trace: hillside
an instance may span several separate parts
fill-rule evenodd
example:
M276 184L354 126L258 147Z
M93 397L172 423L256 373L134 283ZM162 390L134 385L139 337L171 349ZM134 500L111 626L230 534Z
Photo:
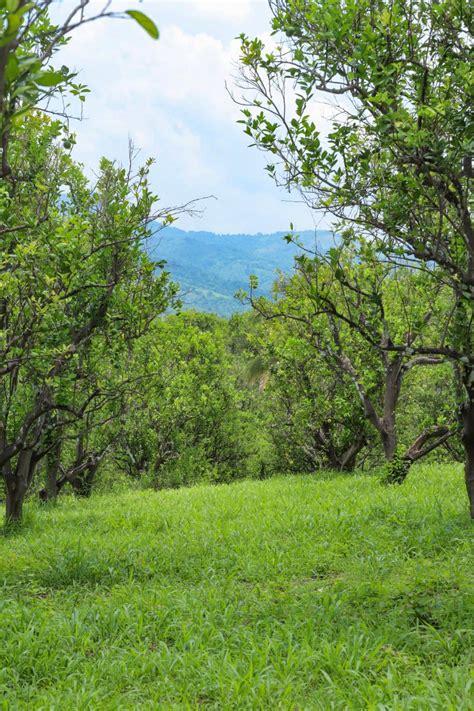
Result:
M41 510L29 504L25 529L0 540L0 682L4 709L293 709L400 709L469 711L474 705L471 665L474 661L474 530L465 512L465 495L460 466L416 467L404 487L386 488L369 476L288 477L226 486L97 496L88 502L64 498L55 506Z
M171 226L161 231L150 241L149 249L154 259L166 259L167 269L182 288L183 301L186 306L227 316L243 308L233 296L239 289L248 287L249 276L254 273L259 279L259 294L269 295L278 270L288 273L292 271L294 258L300 250L293 244L288 245L284 239L285 233L246 235L240 234L228 235L205 232L187 232ZM332 233L319 230L315 239L315 232L306 231L298 234L307 248L314 248L316 238L319 249L326 249L333 241Z

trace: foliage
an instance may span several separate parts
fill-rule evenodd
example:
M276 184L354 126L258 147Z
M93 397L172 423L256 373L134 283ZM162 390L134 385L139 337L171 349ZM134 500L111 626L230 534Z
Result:
M253 449L248 430L250 417L241 411L241 393L237 387L225 341L225 323L213 316L191 312L186 312L158 322L140 343L133 362L128 367L141 378L128 407L125 422L115 453L116 461L134 477L145 473L152 484L158 487L190 484L200 480L219 482L241 477L247 473L247 459Z
M413 347L416 354L441 356L454 361L462 386L456 391L462 416L466 485L474 518L474 377L472 348L474 249L472 218L472 108L469 101L472 89L472 9L461 0L435 2L397 0L388 7L384 1L338 2L331 0L271 0L274 33L282 35L277 49L268 51L261 40L242 37L243 84L247 92L242 122L257 146L272 154L268 170L278 183L297 189L313 208L331 212L350 243L360 235L367 236L385 257L403 268L409 266L426 272L452 290L454 307L449 313L450 326L441 330L437 340ZM327 132L312 119L319 102L329 95L335 110ZM400 346L387 344L387 351L400 354Z
M264 404L267 414L266 422L275 451L275 457L280 471L311 472L330 467L348 471L353 470L357 462L357 456L369 441L370 437L359 398L348 377L335 369L311 343L299 334L298 328L293 322L270 322L267 328L265 337L261 339L261 350L268 364L267 379L264 383Z
M103 424L117 417L121 388L116 368L117 353L128 344L173 300L174 292L166 274L154 275L155 266L144 254L141 243L150 233L149 222L159 216L168 223L167 213L151 214L156 199L149 189L147 179L150 163L134 175L131 162L128 171L103 159L96 185L90 185L68 154L75 139L68 131L68 96L84 101L87 88L74 82L75 75L64 65L59 71L52 66L54 54L65 44L70 33L84 23L113 15L109 3L95 15L88 13L88 0L73 5L59 25L50 20L50 0L31 3L20 0L4 0L0 4L0 233L2 240L0 265L0 466L5 487L7 520L21 519L23 500L32 484L39 461L49 457L49 493L57 493L57 473L64 438L77 438L76 462L65 476L81 490L86 480L88 491L96 469L107 447L91 455L84 447L95 416L109 407ZM125 12L157 39L157 27L142 11ZM110 367L101 368L93 358L104 354L104 340L110 348ZM45 114L59 115L61 119L50 121ZM78 431L72 436L70 427L76 425Z
M278 400L287 414L282 419L290 439L296 434L296 446L308 455L312 450L313 468L317 465L318 456L324 455L332 468L353 468L358 454L367 443L374 448L373 433L377 433L385 459L391 460L401 446L398 421L400 413L404 422L404 450L398 454L409 465L445 443L457 432L454 401L449 386L442 388L444 399L434 414L431 402L423 407L421 392L417 419L421 429L408 427L407 412L399 412L405 380L414 370L428 366L433 370L444 366L441 357L413 356L414 346L436 336L450 310L449 295L425 274L399 269L381 261L369 244L361 243L357 252L343 245L331 248L326 255L304 256L297 257L297 274L289 279L283 276L275 288L275 300L271 302L256 296L257 280L251 281L250 302L267 322L267 331L274 334L271 347L274 354ZM423 373L423 389L440 383L439 376ZM298 433L294 428L299 417L306 428ZM442 377L452 381L451 369L445 366ZM392 346L399 348L397 354L389 353ZM275 429L278 438L283 439L281 430ZM295 468L306 468L301 460ZM294 409L299 402L299 413Z
M121 385L127 384L126 372L118 370L121 354L128 352L132 344L173 301L175 290L166 273L147 257L142 245L150 233L150 223L159 213L154 207L157 200L148 187L149 164L135 172L103 159L97 182L92 186L58 141L62 126L36 115L25 123L22 139L10 153L15 172L26 171L31 177L15 189L14 200L7 200L2 217L6 225L2 247L1 354L2 358L0 459L13 519L21 514L21 502L33 479L35 466L49 452L44 440L48 427L63 427L77 423L80 428L89 415L107 420L105 413L118 403Z

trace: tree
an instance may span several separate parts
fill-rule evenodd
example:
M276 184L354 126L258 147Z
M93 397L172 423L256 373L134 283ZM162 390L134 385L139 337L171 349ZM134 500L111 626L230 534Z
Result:
M276 454L276 467L279 471L312 472L327 468L337 471L352 472L358 463L358 456L372 439L360 401L347 374L334 366L314 345L311 340L301 335L301 324L289 319L279 319L268 322L260 345L263 361L267 363L266 378L262 382L263 398L267 415L266 422Z
M156 199L148 185L149 164L135 172L103 159L97 183L91 186L64 148L57 141L62 126L36 115L26 124L21 151L18 142L11 154L16 173L16 158L32 177L18 186L8 216L23 225L22 229L5 233L2 248L2 321L0 401L1 414L0 459L7 497L7 519L20 519L24 498L31 485L38 462L57 446L53 436L54 430L78 425L77 438L84 443L84 423L99 417L116 402L129 377L125 370L118 376L117 366L123 353L127 354L130 344L149 328L150 323L172 303L176 289L169 281L167 274L148 258L142 246L156 222L166 223L170 213L154 209Z
M114 458L120 468L133 477L148 475L155 487L174 486L193 483L201 480L228 481L245 475L247 458L252 446L247 435L247 419L240 406L241 396L237 386L225 340L225 325L217 317L191 312L185 312L159 321L138 344L129 367L137 376L137 386L131 395L121 431L114 449Z
M300 339L325 362L325 371L320 369L320 389L327 388L331 381L328 372L338 373L341 385L351 383L360 400L364 416L378 434L385 459L389 463L387 479L400 481L405 477L411 464L447 441L456 431L457 427L446 414L439 412L424 431L414 433L412 442L401 451L397 423L400 397L404 380L411 370L423 366L440 366L444 361L438 356L412 355L418 343L434 337L439 324L445 321L444 313L449 310L445 292L439 289L439 283L423 274L411 273L380 262L371 245L362 243L357 253L342 244L329 250L329 254L310 258L306 254L297 258L297 274L291 280L282 280L280 287L283 296L274 304L250 296L251 304L268 319L283 319L291 322ZM344 416L337 401L337 390L334 386L333 395L334 421ZM346 424L349 428L357 409L349 405L350 399L346 398ZM355 436L350 444L359 451L362 447L360 436ZM394 354L390 349L392 345L399 347Z
M89 12L89 0L82 0L71 7L58 24L49 17L51 0L29 3L24 0L0 2L0 233L2 240L0 256L1 291L0 296L0 465L6 489L7 520L20 519L24 497L31 485L37 465L48 456L50 492L54 492L63 435L72 422L84 422L107 401L104 388L98 386L87 392L91 379L81 366L95 339L116 333L125 341L125 333L112 318L125 322L124 284L136 287L141 297L152 296L159 292L165 309L172 294L165 274L155 280L153 264L145 258L140 246L146 236L154 198L147 185L148 166L136 174L103 161L97 186L89 186L68 153L75 139L68 130L69 96L83 102L88 89L75 81L75 75L65 65L58 69L52 64L55 55L78 26L105 17L132 17L155 39L159 30L145 14L134 10L116 14L107 3L98 13ZM58 116L63 120L47 121L44 113ZM84 441L83 430L78 441Z
M258 146L275 156L268 172L288 187L296 187L312 207L329 211L340 221L338 226L352 224L353 233L369 237L383 255L397 264L428 272L452 290L454 305L450 326L438 341L415 346L413 355L443 356L452 360L459 371L462 388L460 404L465 454L465 479L472 514L474 518L474 365L472 320L474 305L474 236L472 224L472 108L469 98L471 83L472 9L462 0L436 2L397 0L389 5L381 0L342 3L329 0L271 0L274 33L281 33L280 48L266 52L262 42L242 37L242 59L246 85L257 93L247 98L244 120L246 130ZM333 121L326 133L311 117L327 96L331 96ZM404 346L392 346L393 353L403 353Z

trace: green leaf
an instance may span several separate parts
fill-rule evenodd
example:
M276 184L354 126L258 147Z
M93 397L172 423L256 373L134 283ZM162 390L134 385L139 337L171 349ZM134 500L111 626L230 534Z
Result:
M41 74L35 79L35 83L41 86L49 87L53 87L59 84L64 81L65 77L62 72L48 71Z
M391 20L391 13L389 9L385 8L382 12L380 16L380 20L382 25L385 27L389 25Z
M10 54L7 63L5 71L5 78L7 82L12 82L18 75L18 60L14 54Z
M140 11L136 10L127 10L126 14L133 18L152 38L157 39L159 38L159 31L157 27L153 21L146 15Z
M256 290L258 287L258 277L255 275L250 275L249 280L249 285L252 290Z
M6 0L6 9L11 13L15 12L18 8L20 0Z
M16 36L17 32L21 24L21 16L17 14L8 14L8 29L5 37Z

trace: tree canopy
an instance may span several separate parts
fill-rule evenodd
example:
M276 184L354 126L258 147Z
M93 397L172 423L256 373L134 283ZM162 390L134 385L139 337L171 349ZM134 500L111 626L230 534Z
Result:
M276 47L266 48L262 40L242 37L243 125L258 147L272 154L268 170L278 183L298 190L311 207L331 213L346 243L368 239L382 258L399 267L421 271L451 290L453 307L448 313L449 325L428 342L405 344L386 342L384 349L401 357L409 347L411 355L444 357L455 363L462 386L458 391L463 423L467 489L474 516L474 364L472 346L474 243L472 227L472 65L472 8L462 0L435 2L397 0L389 5L382 1L336 2L321 0L271 0ZM332 119L326 132L314 118L318 104L330 97Z

